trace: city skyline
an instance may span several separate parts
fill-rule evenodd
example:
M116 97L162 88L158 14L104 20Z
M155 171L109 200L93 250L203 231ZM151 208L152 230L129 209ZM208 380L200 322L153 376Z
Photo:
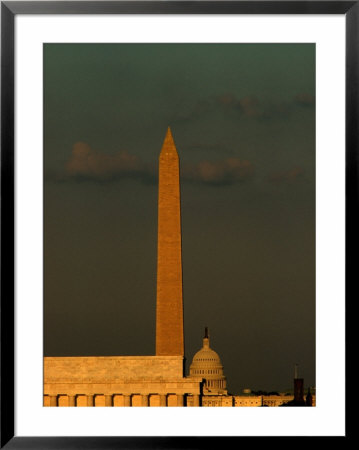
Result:
M221 357L230 392L239 393L244 388L275 390L290 388L296 363L307 387L315 385L315 47L311 45L74 45L45 45L44 61L45 165L45 264L44 347L46 356L97 355L155 355L155 330L157 227L157 161L167 126L171 126L180 160L185 348L188 368L194 354L201 346L204 327L209 326L212 347ZM286 68L289 62L298 61L294 70ZM247 62L247 70L242 70L237 60Z

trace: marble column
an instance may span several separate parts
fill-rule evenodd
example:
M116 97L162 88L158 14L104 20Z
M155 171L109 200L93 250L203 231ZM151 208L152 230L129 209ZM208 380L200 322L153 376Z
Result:
M111 395L105 395L105 406L108 407L112 407L113 405L113 396Z
M87 395L87 406L89 407L93 407L95 406L94 399L94 395Z
M127 407L131 406L131 396L129 395L123 395L124 402L124 406Z
M142 406L147 407L149 406L149 395L141 395L142 399Z
M196 406L200 406L200 398L198 394L194 394L193 397L193 406L196 407Z
M76 396L72 395L68 395L68 406L71 407L75 407L76 405Z
M160 406L162 407L166 407L167 405L167 395L165 394L160 394Z
M182 407L184 406L184 395L182 394L177 394L177 406Z

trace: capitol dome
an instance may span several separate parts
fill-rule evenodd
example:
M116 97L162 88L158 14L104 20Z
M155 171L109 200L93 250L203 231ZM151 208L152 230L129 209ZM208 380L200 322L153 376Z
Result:
M198 379L203 379L203 394L227 394L226 387L226 379L223 372L223 367L219 355L214 350L210 348L208 328L205 328L205 335L203 339L203 347L194 355L190 369L190 377Z

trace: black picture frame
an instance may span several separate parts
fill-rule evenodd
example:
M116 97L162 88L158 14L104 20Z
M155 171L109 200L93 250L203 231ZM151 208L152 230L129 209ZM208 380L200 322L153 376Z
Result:
M351 342L348 329L348 322L350 305L355 302L356 282L357 274L355 260L358 250L358 232L359 227L358 212L359 96L359 1L91 1L2 1L1 6L1 155L1 414L1 436L0 447L8 449L66 449L89 448L93 449L132 448L202 448L214 445L233 445L232 440L238 437L60 437L31 437L15 436L14 371L14 226L14 80L14 50L15 16L19 14L261 14L315 14L326 15L330 14L345 15L346 25L346 332L346 344ZM343 438L351 438L351 433L348 396L352 361L346 358L346 434ZM350 353L346 345L346 356ZM292 438L280 438L285 441Z

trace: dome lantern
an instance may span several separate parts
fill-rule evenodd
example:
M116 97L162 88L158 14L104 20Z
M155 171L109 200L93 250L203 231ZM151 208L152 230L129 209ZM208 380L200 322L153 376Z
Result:
M203 339L203 348L209 348L209 338L208 327L205 327L205 335Z

